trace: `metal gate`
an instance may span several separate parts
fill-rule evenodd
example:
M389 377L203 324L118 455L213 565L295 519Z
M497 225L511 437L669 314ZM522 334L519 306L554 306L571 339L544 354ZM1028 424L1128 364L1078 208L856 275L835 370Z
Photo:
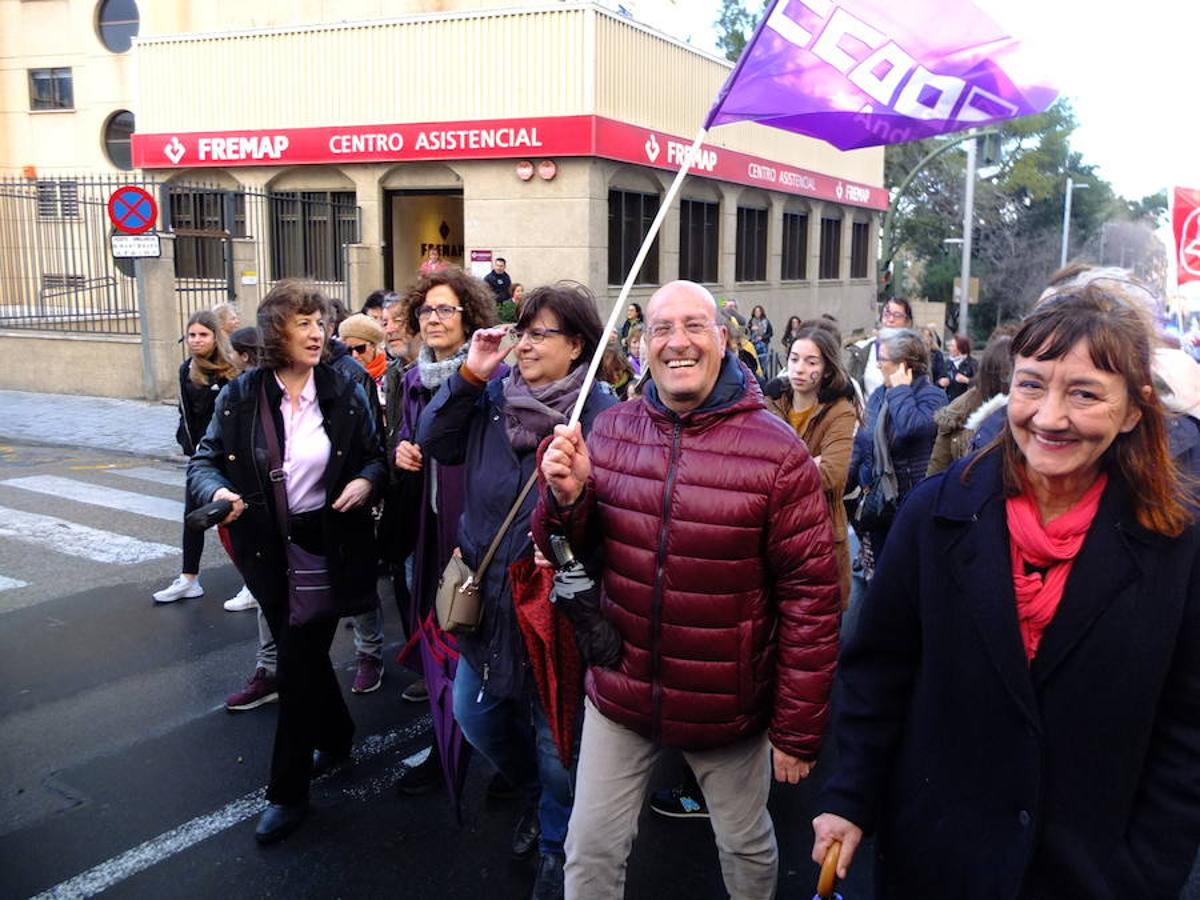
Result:
M140 331L133 270L119 267L112 257L108 239L112 230L107 215L108 197L128 180L85 176L35 180L0 178L0 328L59 331L80 333L137 335Z

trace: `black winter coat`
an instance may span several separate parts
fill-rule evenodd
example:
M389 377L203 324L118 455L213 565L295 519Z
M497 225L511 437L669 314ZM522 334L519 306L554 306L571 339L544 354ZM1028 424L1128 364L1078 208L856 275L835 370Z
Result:
M981 460L964 486L965 459L919 486L902 507L881 557L858 623L839 660L834 732L838 764L817 805L877 834L876 890L881 897L969 899L977 898L1175 898L1189 871L1200 837L1200 530L1194 525L1176 540L1147 532L1134 519L1126 488L1113 475L1032 665L1027 662L1018 626L998 451Z
M216 379L209 385L197 384L190 379L190 370L191 358L182 363L179 370L179 401L180 421L177 428L176 439L185 455L189 456L193 455L211 420L219 392L228 382L223 378Z
M241 495L248 505L244 514L229 526L235 564L264 611L287 606L286 564L283 541L275 520L273 495L267 475L270 469L266 440L259 421L259 388L264 379L281 445L286 439L279 405L282 394L270 370L252 369L229 384L219 397L213 419L188 467L188 489L197 505L208 503L219 488L227 488ZM348 608L355 608L363 596L376 592L377 549L370 502L345 513L334 512L330 506L350 481L361 476L371 481L377 499L387 477L381 442L363 389L323 363L314 369L318 402L332 449L325 474L326 504L322 512L325 551L336 596Z
M446 465L465 465L467 502L458 527L458 542L465 562L474 570L486 552L518 494L535 469L536 451L516 452L509 441L504 422L504 380L493 380L480 389L454 373L442 386L420 416L417 440L424 454ZM530 516L538 498L537 490L531 490L501 543L481 586L484 609L482 622L476 633L457 635L460 650L494 697L521 697L524 690L525 650L515 619L509 565L533 555L533 544L530 538ZM586 437L597 414L618 402L610 387L595 381L581 415L582 432Z

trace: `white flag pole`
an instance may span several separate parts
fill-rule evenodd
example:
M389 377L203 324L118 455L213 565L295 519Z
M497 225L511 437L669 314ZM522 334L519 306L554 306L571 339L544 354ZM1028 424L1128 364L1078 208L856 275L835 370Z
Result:
M607 346L609 335L614 331L618 317L624 309L638 273L685 178L698 155L707 129L701 127L685 157L644 239L602 333L599 344L591 361L569 422L571 426L579 422L585 404Z

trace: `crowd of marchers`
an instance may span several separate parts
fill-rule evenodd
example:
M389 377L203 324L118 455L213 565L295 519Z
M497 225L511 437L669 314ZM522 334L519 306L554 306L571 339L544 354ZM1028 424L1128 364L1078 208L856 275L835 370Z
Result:
M999 327L976 357L968 338L915 327L906 300L888 299L872 336L845 345L833 317L787 321L782 374L766 378L774 330L759 306L747 317L690 281L665 284L607 337L588 289L567 281L524 290L497 264L486 281L432 258L403 293L375 292L354 316L307 281L278 282L245 329L228 306L190 318L180 379L180 444L189 457L187 511L227 500L220 536L246 586L225 608L257 610L259 645L251 679L226 702L231 711L279 704L260 843L276 843L307 821L311 778L351 764L355 725L328 654L341 617L353 622L357 660L352 693L376 692L384 676L380 577L390 580L409 679L402 699L439 708L429 757L400 774L402 794L447 787L455 804L472 752L495 771L488 792L515 798L512 854L537 860L532 897L619 898L655 763L664 751L682 755L685 779L650 796L656 813L710 820L728 895L764 899L775 894L780 859L767 801L772 779L794 785L810 775L825 740L836 745L813 806L814 861L839 847L838 873L870 865L878 896L968 898L1176 897L1200 843L1200 509L1200 367L1164 333L1157 297L1123 271L1074 265L1056 274L1025 319ZM184 528L182 574L154 597L160 604L198 596L203 533ZM471 620L446 619L445 596L477 598ZM498 303L515 302L515 325L498 325ZM453 571L469 573L468 592L454 592Z

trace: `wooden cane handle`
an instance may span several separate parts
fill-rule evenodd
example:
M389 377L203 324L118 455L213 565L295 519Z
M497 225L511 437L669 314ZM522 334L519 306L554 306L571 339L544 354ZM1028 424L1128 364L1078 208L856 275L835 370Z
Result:
M828 898L833 896L836 884L837 870L841 847L841 843L835 840L826 852L820 871L817 887L817 896L821 898Z

